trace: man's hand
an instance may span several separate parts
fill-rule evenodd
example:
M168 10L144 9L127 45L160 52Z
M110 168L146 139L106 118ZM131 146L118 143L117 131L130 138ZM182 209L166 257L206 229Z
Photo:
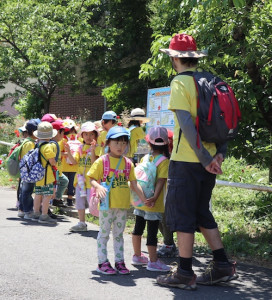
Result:
M216 160L220 165L221 167L223 160L224 162L224 158L222 154L220 153L216 154L214 157Z
M214 157L211 163L205 167L206 171L207 171L213 174L222 174L222 170L221 168L222 160L221 163L217 161L217 158L220 162L220 158L218 158Z

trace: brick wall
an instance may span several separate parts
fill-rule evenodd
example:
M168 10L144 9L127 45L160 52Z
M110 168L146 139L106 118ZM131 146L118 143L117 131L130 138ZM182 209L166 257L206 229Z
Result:
M83 93L75 94L71 91L69 85L64 87L56 90L53 96L53 100L51 101L50 108L50 113L55 113L58 117L75 116L86 116L88 120L96 121L94 120L100 120L102 115L104 111L104 98L101 94L101 88L92 88L88 94ZM87 116L85 113L87 110Z

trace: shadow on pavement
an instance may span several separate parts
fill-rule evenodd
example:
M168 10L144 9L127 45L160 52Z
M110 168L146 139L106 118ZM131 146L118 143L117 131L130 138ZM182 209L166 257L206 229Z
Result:
M77 234L82 236L83 237L90 237L96 239L97 239L98 231L96 230L88 230L84 232L70 232L66 234L68 235Z

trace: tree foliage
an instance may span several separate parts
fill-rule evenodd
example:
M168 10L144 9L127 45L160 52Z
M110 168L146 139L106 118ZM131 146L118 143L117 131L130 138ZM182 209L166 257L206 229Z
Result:
M246 157L249 162L258 162L270 167L271 163L272 102L272 34L272 5L271 1L251 0L223 1L210 0L202 1L168 1L152 1L151 6L155 14L151 19L151 24L154 39L151 46L152 56L141 67L140 77L169 84L169 77L172 71L169 59L166 55L159 53L159 48L168 48L172 34L179 32L185 32L194 36L200 49L207 48L209 56L201 62L201 65L225 79L233 88L239 101L242 110L243 120L239 136L230 148L234 154ZM160 13L167 10L165 14Z
M100 42L97 33L93 30L88 22L92 15L91 6L98 2L94 0L23 0L19 1L15 0L1 0L0 5L0 83L12 82L20 88L13 94L17 99L23 96L26 98L25 108L28 113L33 112L33 99L39 99L36 106L36 114L40 115L42 111L48 112L50 103L53 94L57 86L62 86L68 83L71 85L78 85L75 66L89 54L92 45Z
M146 4L148 0L104 0L95 7L93 11L93 16L90 24L107 42L107 44L94 46L86 62L86 69L87 83L89 86L92 84L103 86L103 94L107 99L107 108L115 110L117 113L121 113L126 107L144 106L146 102L147 88L147 82L138 79L140 66L150 55L151 32L148 19L149 15Z

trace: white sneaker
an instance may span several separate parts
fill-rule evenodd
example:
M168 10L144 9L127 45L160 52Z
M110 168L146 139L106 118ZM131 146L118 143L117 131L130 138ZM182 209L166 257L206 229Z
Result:
M73 232L83 232L87 231L87 224L82 223L78 223L78 224L70 228L70 231Z

